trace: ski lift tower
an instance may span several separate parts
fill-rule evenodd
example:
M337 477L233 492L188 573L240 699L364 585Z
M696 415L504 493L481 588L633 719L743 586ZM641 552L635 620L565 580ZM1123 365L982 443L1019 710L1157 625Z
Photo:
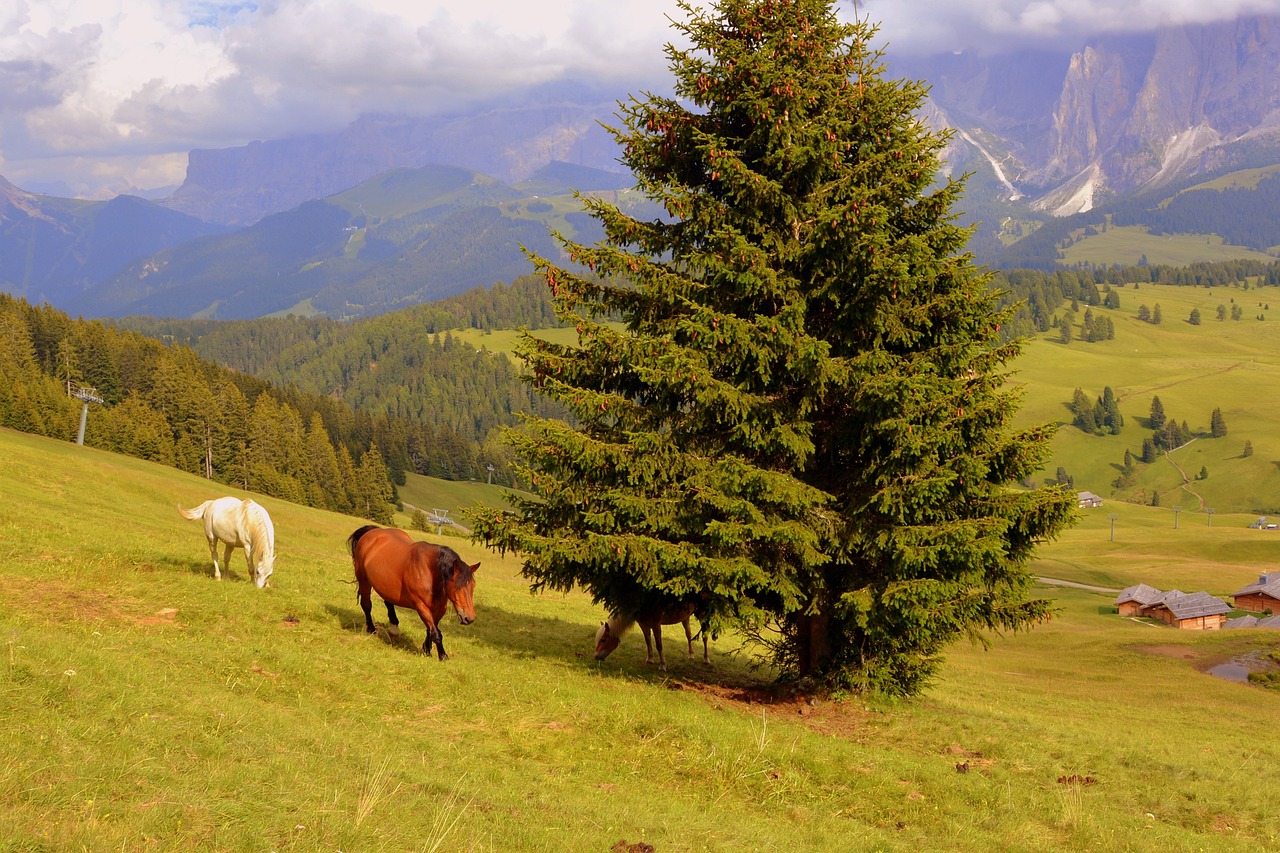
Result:
M76 441L77 445L83 445L87 419L87 415L90 403L102 404L103 400L94 387L78 386L73 390L72 395L83 402L82 409Z
M432 509L431 513L427 517L428 522L437 526L437 535L442 535L443 526L453 524L452 520L448 517L448 509Z

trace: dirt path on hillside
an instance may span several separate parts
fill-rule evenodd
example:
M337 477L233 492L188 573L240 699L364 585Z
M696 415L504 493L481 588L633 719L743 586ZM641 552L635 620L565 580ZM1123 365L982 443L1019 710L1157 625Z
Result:
M1106 587L1086 584L1059 579L1044 577L1038 577L1039 582L1049 585L1066 587L1111 594L1117 594L1122 590Z
M1247 361L1235 363L1220 369L1174 382L1142 389L1136 389L1117 396L1117 400L1121 401L1133 396L1149 394L1185 383L1209 377L1218 375L1238 369L1251 363Z
M1205 502L1203 497L1190 488L1191 479L1187 475L1185 471L1172 457L1170 453L1166 453L1165 458L1178 472L1183 481L1179 488L1189 494L1197 500L1199 510L1205 509ZM1193 438L1177 449L1181 449L1187 446L1196 440Z

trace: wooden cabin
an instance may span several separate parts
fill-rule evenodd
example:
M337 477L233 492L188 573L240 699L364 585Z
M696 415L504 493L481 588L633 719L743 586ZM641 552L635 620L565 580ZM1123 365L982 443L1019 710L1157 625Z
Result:
M1124 589L1113 602L1121 616L1132 616L1149 615L1142 612L1144 608L1159 601L1164 594L1159 590L1145 584L1138 584Z
M1142 615L1148 615L1181 630L1220 630L1226 622L1226 617L1232 608L1225 602L1205 592L1199 592L1187 594L1175 590L1164 594L1159 601L1146 606Z
M1261 574L1257 581L1232 594L1232 598L1237 609L1258 613L1271 613L1280 614L1280 573L1274 574Z

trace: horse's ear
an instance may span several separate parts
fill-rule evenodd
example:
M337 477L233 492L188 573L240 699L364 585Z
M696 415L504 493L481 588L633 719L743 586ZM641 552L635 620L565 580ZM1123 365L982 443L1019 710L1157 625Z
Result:
M481 564L479 562L470 566L471 573L476 573L479 569Z

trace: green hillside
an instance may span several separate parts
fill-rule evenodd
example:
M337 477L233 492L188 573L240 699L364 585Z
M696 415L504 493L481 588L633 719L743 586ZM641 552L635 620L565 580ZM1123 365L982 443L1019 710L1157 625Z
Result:
M1136 265L1145 258L1148 262L1180 266L1203 262L1216 262L1238 259L1272 260L1272 256L1247 247L1228 244L1218 235L1190 234L1152 234L1147 226L1140 225L1112 227L1091 236L1087 236L1062 251L1061 262L1067 265L1086 264L1099 266L1122 265Z
M644 843L656 850L1140 849L1253 851L1280 845L1272 810L1280 752L1264 734L1280 721L1274 692L1206 676L1206 668L1258 648L1271 634L1255 631L1195 635L1119 618L1110 611L1111 594L1045 585L1060 607L1056 619L1029 632L952 650L936 684L914 703L798 700L767 691L768 671L750 670L733 636L714 641L711 667L684 659L668 630L669 672L646 668L635 634L605 663L590 660L591 638L601 614L582 594L531 596L515 562L450 538L467 561L480 561L474 625L463 628L450 617L441 627L452 659L442 664L419 653L423 628L407 613L401 640L364 635L343 541L361 520L262 497L277 528L278 554L271 587L255 590L238 553L225 580L213 581L201 530L174 509L224 492L196 476L92 449L0 429L0 587L7 593L0 617L6 648L0 671L0 729L7 751L0 777L0 849L534 850L601 851ZM1103 516L1094 514L1044 552L1039 568L1112 585L1138 579L1221 591L1250 578L1262 533L1234 523L1162 533L1158 509L1123 510L1114 544Z
M1280 512L1280 445L1275 426L1280 417L1280 292L1274 289L1176 287L1146 284L1119 288L1121 308L1112 310L1095 307L1093 312L1113 318L1116 336L1110 341L1057 343L1057 329L1033 339L1017 364L1016 382L1025 390L1024 420L1062 423L1046 477L1062 465L1078 487L1109 497L1146 503L1159 491L1162 507L1181 505L1186 512ZM1147 425L1153 396L1158 396L1168 417L1184 421L1193 432L1208 434L1213 409L1221 409L1229 431L1224 438L1202 437L1150 465L1140 465L1135 482L1129 488L1114 488L1127 449L1136 456L1151 431ZM1071 426L1072 414L1067 408L1077 387L1094 400L1108 385L1113 389L1126 423L1119 435L1088 435ZM1159 326L1136 318L1141 305L1160 306L1163 322ZM1242 320L1216 320L1217 306L1241 306ZM1201 325L1187 322L1193 309L1200 311ZM1242 456L1246 439L1253 443L1253 456ZM1194 480L1203 467L1209 478ZM1179 468L1192 480L1186 484Z
M517 278L530 272L522 246L543 253L555 253L551 230L593 241L601 226L585 215L575 191L622 196L631 207L647 205L634 193L621 188L634 182L616 174L552 163L517 188L472 171L446 166L395 169L327 199L310 201L230 234L189 242L138 262L83 295L77 309L91 316L141 315L227 319L315 314L344 318L373 315Z

